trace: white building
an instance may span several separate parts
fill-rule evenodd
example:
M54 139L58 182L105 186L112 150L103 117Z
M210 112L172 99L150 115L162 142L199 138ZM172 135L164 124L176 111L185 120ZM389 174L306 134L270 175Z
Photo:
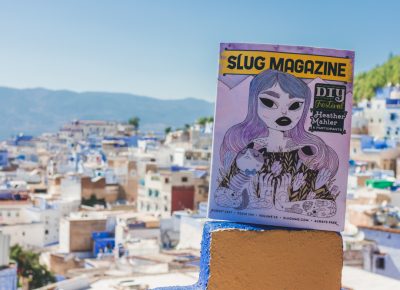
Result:
M0 228L2 224L3 225L10 225L23 223L27 221L27 217L26 214L25 209L32 206L32 203L28 200L9 200L5 201L0 201Z
M1 226L0 231L4 234L11 236L10 244L13 245L18 244L24 247L31 248L41 248L46 245L45 240L45 223L25 223L23 224L17 224Z
M166 248L175 247L178 249L191 249L200 250L204 223L206 222L206 203L200 203L200 208L198 212L184 211L178 211L174 212L171 218L161 219L160 223L161 237L162 246Z
M130 214L124 214L116 217L115 238L115 245L118 247L123 247L125 251L125 256L149 256L158 254L160 251L160 229L159 220L153 216L134 213ZM118 251L116 251L116 255L118 256Z
M61 199L64 200L81 200L81 180L80 176L74 175L66 175L61 179L60 188Z
M118 131L118 123L113 121L93 120L77 120L63 126L60 130L59 134L60 138L65 139L71 139L79 140L86 139L91 136L110 136L115 135Z
M359 108L355 110L352 127L360 127L365 126L366 121L368 124L368 134L377 138L400 139L400 86L388 86L377 90L376 91L376 97L369 102L364 102L359 104Z
M180 148L176 148L174 152L173 159L173 163L174 165L183 166L193 167L198 166L209 166L211 158L211 151L207 149L192 149Z
M41 208L37 207L31 207L26 209L27 213L30 217L32 223L42 224L44 233L42 242L44 247L45 246L53 244L58 243L59 239L59 233L60 213L57 209L51 208L47 208L45 204L45 206Z
M10 261L9 262L10 248L10 237L9 235L5 235L0 232L0 268L2 268L4 266L8 266Z
M137 206L138 212L148 213L152 213L162 217L169 217L175 210L189 209L193 209L194 205L194 200L195 190L193 172L185 170L180 170L177 167L177 170L173 169L160 170L157 172L148 171L139 186Z

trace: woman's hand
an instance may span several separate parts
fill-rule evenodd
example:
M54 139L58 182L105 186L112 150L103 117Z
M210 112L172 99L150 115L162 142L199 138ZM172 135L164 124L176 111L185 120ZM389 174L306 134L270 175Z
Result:
M330 189L330 192L332 196L334 199L335 201L336 199L340 193L340 191L337 185L333 185Z
M324 168L323 169L319 171L315 182L315 190L317 190L326 184L330 178L331 174L331 173L328 169Z
M304 184L305 178L305 174L303 173L299 173L295 176L292 187L293 191L295 191L299 190L302 185Z
M263 197L269 196L272 195L273 191L273 177L272 173L265 173L267 174L262 174L259 176L259 180L258 180L260 188L260 196Z
M278 180L278 186L276 191L279 192L281 192L282 191L287 193L288 194L291 181L291 175L287 173L288 174L283 174L281 179L280 182Z
M282 177L281 181L278 185L276 192L275 200L277 209L279 210L283 210L288 202L289 202L289 189L291 181L291 175L289 174L284 174Z

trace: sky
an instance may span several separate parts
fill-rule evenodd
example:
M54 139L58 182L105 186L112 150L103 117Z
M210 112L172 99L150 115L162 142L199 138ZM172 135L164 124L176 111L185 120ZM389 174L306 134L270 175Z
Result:
M261 1L228 1L148 0L144 1L84 0L58 0L40 1L0 0L0 86L20 88L42 87L52 89L66 89L80 92L87 91L125 92L164 99L173 99L193 97L215 102L218 64L219 42L238 42L299 45L354 50L356 54L356 73L362 72L384 62L390 54L400 54L399 20L400 1Z

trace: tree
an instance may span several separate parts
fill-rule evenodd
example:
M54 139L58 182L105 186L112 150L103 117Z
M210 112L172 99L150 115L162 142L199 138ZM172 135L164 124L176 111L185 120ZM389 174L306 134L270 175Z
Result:
M139 118L135 116L135 117L130 118L128 121L129 124L133 126L134 126L134 127L136 131L139 127L140 122L140 118Z
M18 244L11 247L10 258L16 262L18 266L18 277L21 278L22 277L28 279L29 283L29 289L34 289L39 288L57 281L51 272L47 270L47 268L39 263L39 254L28 250L25 250Z
M94 193L92 193L89 199L82 198L81 204L84 205L88 206L93 207L96 205L101 205L105 207L106 207L106 202L104 198L102 199L98 199Z
M211 116L209 117L202 117L197 120L197 123L200 125L205 126L207 123L215 121L213 120L215 119Z
M375 96L376 89L381 88L385 86L389 83L395 85L400 83L400 56L395 56L391 55L387 61L384 64L377 66L369 71L361 73L356 76L354 80L354 101L357 102L363 99L370 99Z
M170 127L166 127L164 131L166 136L168 134L172 131L172 128Z
M207 117L202 117L198 119L197 122L198 124L203 126L207 123L208 119Z

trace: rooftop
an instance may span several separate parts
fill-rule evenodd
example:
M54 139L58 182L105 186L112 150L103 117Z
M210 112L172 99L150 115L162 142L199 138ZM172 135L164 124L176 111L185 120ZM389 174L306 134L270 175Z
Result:
M400 281L380 275L365 271L354 267L344 266L342 273L342 285L351 289L356 290L371 290L394 289L400 289Z
M360 229L365 229L378 231L391 233L400 234L400 228L391 228L383 226L359 226Z

